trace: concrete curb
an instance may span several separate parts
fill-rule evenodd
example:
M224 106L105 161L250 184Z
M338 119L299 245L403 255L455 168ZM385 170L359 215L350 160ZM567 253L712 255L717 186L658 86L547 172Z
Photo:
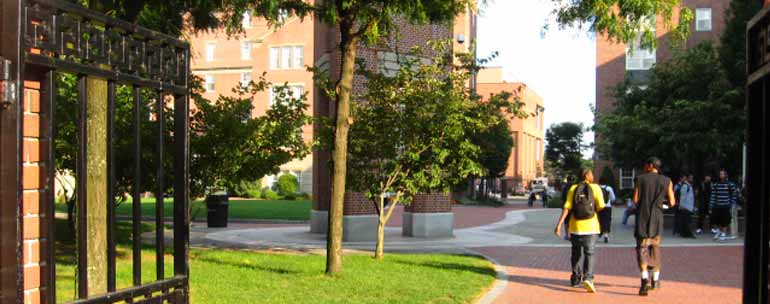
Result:
M494 302L504 291L508 285L509 277L506 270L504 266L495 259L487 255L471 249L466 248L467 254L475 255L484 258L492 263L497 273L495 282L489 290L487 290L485 294L474 303L478 304L489 304Z

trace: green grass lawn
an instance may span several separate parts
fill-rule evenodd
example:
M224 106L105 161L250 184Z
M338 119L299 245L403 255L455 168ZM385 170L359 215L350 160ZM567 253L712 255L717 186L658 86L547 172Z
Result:
M230 200L228 214L230 219L256 219L279 220L309 220L312 203L306 200L291 201L279 200ZM191 216L195 219L202 220L206 219L207 211L205 205L202 201L193 201L191 204ZM155 213L155 199L142 199L141 210L143 216L154 217ZM118 216L131 216L132 212L131 200L122 203L117 207L116 212ZM164 202L164 213L166 217L171 217L173 212L173 199L167 198ZM66 206L63 204L56 204L56 210L59 212L66 212Z
M190 255L191 268L190 272L191 296L192 303L204 303L209 304L228 303L471 303L491 285L495 278L495 272L489 262L478 257L458 255L436 254L386 254L384 261L376 261L368 255L349 255L344 258L344 274L336 278L324 276L325 257L320 255L292 254L274 254L245 251L210 249L192 249ZM66 302L74 299L76 270L72 238L60 237L57 243L57 302ZM127 242L129 227L128 223L120 223L117 228L118 233L117 288L130 287L132 270L130 250ZM155 252L148 248L143 251L142 266L143 280L150 283L155 277ZM166 264L166 276L171 277L173 269L171 255L167 255L164 260ZM57 235L67 231L57 226ZM152 225L144 225L143 230L152 230Z

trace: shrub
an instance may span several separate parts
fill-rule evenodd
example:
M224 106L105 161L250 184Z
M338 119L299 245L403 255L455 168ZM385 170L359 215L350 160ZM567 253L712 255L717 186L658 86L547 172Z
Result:
M254 181L241 181L234 191L237 196L249 198L256 198L260 197L262 193L261 184L261 180Z
M266 188L264 189L263 190L261 196L263 199L270 200L275 200L279 199L279 195L275 191L268 189L270 188Z
M289 194L284 195L283 199L286 200L290 200L292 201L297 199L297 194L293 193Z
M309 200L311 199L311 195L307 193L303 192L297 195L297 198L303 200Z
M298 188L298 180L294 175L290 174L282 174L278 179L277 185L278 193L284 196L293 195L297 192Z

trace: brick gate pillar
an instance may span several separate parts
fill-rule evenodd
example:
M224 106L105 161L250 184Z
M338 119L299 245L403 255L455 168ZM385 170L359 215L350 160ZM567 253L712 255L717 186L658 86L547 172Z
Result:
M433 238L452 237L454 217L452 211L451 200L448 194L441 192L426 194L420 194L415 196L412 203L405 207L403 218L403 235L412 237Z
M47 290L46 267L50 267L44 258L47 253L43 249L47 247L48 238L47 237L48 225L53 225L53 219L46 218L44 208L54 208L40 202L46 201L48 188L47 169L51 164L47 164L48 155L45 148L50 138L50 129L45 123L46 112L51 111L44 106L41 112L41 83L37 81L24 81L23 108L22 183L23 192L22 205L23 227L23 245L22 249L24 304L30 304L41 303Z

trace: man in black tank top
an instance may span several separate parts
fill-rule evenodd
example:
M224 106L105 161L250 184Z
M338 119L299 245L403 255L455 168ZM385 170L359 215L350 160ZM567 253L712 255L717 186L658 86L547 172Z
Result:
M637 177L633 200L636 206L637 212L635 235L637 242L637 258L642 277L639 295L646 296L649 290L660 289L659 277L660 273L661 259L659 246L663 229L663 205L666 204L672 207L676 203L671 179L658 173L661 163L657 157L652 157L646 161L644 169L645 173Z

